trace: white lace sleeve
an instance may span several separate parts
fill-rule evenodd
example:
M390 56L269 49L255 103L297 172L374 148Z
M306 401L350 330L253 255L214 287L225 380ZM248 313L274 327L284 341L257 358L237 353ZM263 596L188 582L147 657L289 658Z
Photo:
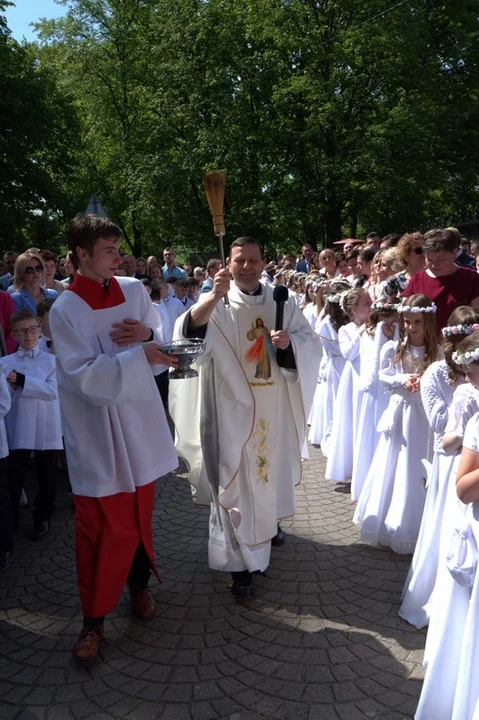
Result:
M397 350L397 342L392 341L388 341L383 347L380 353L379 372L379 379L386 389L392 390L403 385L409 377L409 374L402 372L402 364L394 362Z
M422 403L430 426L433 432L439 435L443 435L448 419L448 402L442 385L447 381L447 372L444 372L444 366L442 362L435 362L427 368L421 379L420 386Z

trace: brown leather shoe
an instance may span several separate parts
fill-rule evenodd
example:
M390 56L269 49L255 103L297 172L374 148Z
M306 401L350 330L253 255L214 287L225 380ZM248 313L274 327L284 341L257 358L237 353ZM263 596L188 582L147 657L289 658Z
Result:
M130 590L130 594L132 603L132 614L137 618L144 621L149 621L155 616L156 610L156 605L150 589L148 587L135 591Z
M78 639L72 650L72 654L75 659L82 662L89 662L95 660L98 656L100 646L103 633L103 625L98 625L93 627L83 626Z

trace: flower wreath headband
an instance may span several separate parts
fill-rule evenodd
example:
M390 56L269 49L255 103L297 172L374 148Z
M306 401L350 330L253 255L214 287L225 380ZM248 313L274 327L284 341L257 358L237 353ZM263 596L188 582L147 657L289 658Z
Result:
M456 351L452 353L452 359L455 364L460 365L468 365L479 361L479 348L472 351L468 351L463 354Z
M404 305L398 305L396 309L397 313L411 313L415 314L424 313L437 313L437 307L433 302L431 306L423 307L411 307Z
M388 303L380 301L374 301L371 306L371 310L380 313L397 312L399 305L394 303Z
M479 331L479 324L475 324L471 325L465 325L465 324L454 326L447 326L442 329L442 333L444 337L449 337L459 335L469 335L475 332Z

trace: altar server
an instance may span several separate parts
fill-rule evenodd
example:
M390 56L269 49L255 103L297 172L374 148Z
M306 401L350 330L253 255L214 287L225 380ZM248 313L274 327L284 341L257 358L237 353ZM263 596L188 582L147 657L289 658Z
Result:
M142 620L150 619L155 613L154 599L148 587L150 568L155 569L151 528L156 479L175 469L177 459L160 396L156 388L152 369L156 364L171 365L177 364L163 353L155 341L159 340L159 316L140 280L113 276L120 262L121 230L105 217L79 215L72 221L68 241L79 268L69 291L62 294L50 311L50 323L58 364L58 377L64 424L64 437L75 507L76 554L78 581L84 616L83 627L72 654L79 660L88 661L96 658L102 637L104 616L114 610L126 581L130 591L133 613Z
M284 329L275 330L275 305L272 287L259 283L263 267L262 248L254 238L244 237L232 242L228 266L216 274L211 292L201 296L199 301L176 325L176 336L181 337L206 337L206 352L196 361L200 374L199 380L170 383L170 412L176 425L179 451L187 458L190 468L190 478L197 501L211 505L209 536L209 562L212 569L233 572L232 592L236 597L253 593L253 573L265 571L269 564L271 543L276 536L278 520L295 512L295 486L301 478L301 451L305 438L306 422L317 376L320 356L319 340L300 311L294 298L290 296L284 304Z
M37 316L28 309L23 309L13 315L11 321L12 331L19 344L19 348L14 354L3 357L0 361L8 370L7 378L12 392L12 406L6 417L6 426L9 449L7 471L11 491L14 525L18 524L18 509L21 493L26 481L30 456L34 452L38 490L34 503L33 518L33 539L40 539L49 532L49 520L55 509L57 466L57 454L62 448L62 441L56 377L55 358L43 352L39 349L40 322Z

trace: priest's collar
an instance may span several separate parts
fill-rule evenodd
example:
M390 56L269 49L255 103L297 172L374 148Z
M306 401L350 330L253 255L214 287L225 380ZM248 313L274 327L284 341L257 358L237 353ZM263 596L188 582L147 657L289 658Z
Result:
M246 295L253 296L258 296L262 294L262 288L261 283L258 283L258 285L254 291L248 291L238 286L237 287L240 292Z
M75 276L73 281L68 288L79 296L94 310L98 310L110 308L117 306L125 302L125 297L118 281L115 276L103 283L100 283L85 276L78 272Z

